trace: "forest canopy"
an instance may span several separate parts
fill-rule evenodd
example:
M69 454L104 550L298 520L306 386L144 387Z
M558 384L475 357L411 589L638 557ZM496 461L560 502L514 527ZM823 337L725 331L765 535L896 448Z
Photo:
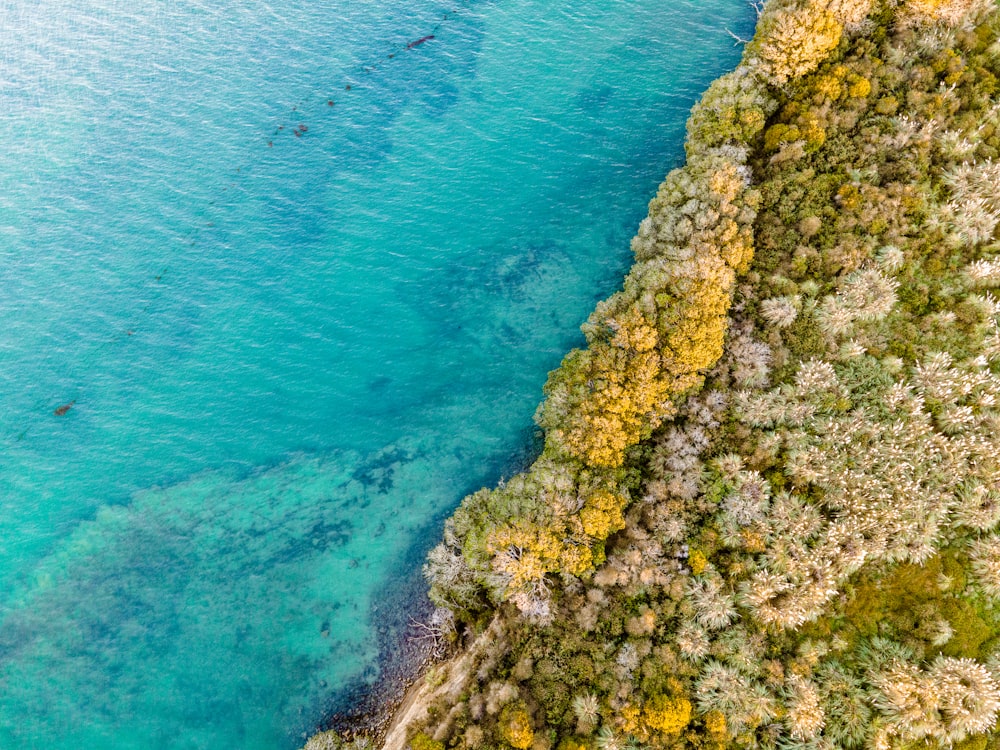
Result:
M625 748L1000 748L1000 457L1000 99L1000 12L982 0L771 0L738 68L712 84L688 120L687 164L666 176L631 244L636 260L620 291L599 304L583 328L588 346L570 353L549 379L536 419L546 438L543 453L526 473L463 500L425 566L432 596L460 655L437 668L422 690L425 710L404 728L400 747L591 750ZM333 736L318 735L309 748L336 747Z

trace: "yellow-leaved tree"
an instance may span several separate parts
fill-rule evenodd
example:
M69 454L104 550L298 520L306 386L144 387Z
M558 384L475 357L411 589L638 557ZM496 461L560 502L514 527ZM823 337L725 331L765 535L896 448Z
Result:
M778 85L811 72L819 66L839 44L844 27L835 14L822 2L811 2L806 4L778 10L761 19L767 31L758 35L759 43L752 47L758 56L763 74Z
M721 356L730 301L737 272L744 270L752 257L752 222L755 193L749 189L746 167L731 157L716 153L693 157L686 171L672 174L650 206L650 216L633 245L639 261L626 279L623 290L599 305L584 328L589 347L570 353L545 385L546 401L540 406L536 421L546 430L547 448L594 468L615 468L622 464L626 451L672 415L676 398L701 384L701 373ZM683 209L715 220L694 222L676 206L676 194L689 196ZM659 227L669 227L669 234L660 237Z

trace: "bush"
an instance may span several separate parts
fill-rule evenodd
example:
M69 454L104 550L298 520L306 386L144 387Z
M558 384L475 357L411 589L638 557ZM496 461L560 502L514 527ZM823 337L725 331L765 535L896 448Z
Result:
M445 750L445 746L442 742L434 740L424 733L419 733L409 742L410 750Z
M519 750L527 750L532 744L534 740L534 732L531 717L522 705L514 704L506 706L500 715L500 732L504 740L513 747Z

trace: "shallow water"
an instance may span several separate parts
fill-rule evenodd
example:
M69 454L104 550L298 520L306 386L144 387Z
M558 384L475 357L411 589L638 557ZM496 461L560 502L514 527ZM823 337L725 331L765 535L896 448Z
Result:
M377 650L371 623L391 601L392 583L432 541L439 522L467 492L500 479L532 437L531 416L547 373L580 338L578 326L627 269L629 239L663 173L680 160L686 111L711 79L735 64L739 51L725 29L747 36L754 20L745 0L554 0L313 2L85 0L14 0L0 5L0 547L0 748L207 749L295 748L341 685L375 678Z

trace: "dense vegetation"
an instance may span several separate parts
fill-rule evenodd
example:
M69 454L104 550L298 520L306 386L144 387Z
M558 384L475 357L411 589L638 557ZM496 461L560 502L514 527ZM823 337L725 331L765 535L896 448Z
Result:
M481 633L461 666L428 676L451 685L408 732L412 750L459 748L874 748L1000 747L992 734L1000 707L1000 331L1000 243L993 243L1000 216L1000 12L981 0L771 0L739 69L715 82L690 116L687 165L667 176L633 242L636 262L621 291L598 306L585 327L589 347L571 353L551 376L537 419L547 435L544 452L527 473L465 499L426 565L440 621L460 632ZM310 746L335 746L333 737L319 735Z

